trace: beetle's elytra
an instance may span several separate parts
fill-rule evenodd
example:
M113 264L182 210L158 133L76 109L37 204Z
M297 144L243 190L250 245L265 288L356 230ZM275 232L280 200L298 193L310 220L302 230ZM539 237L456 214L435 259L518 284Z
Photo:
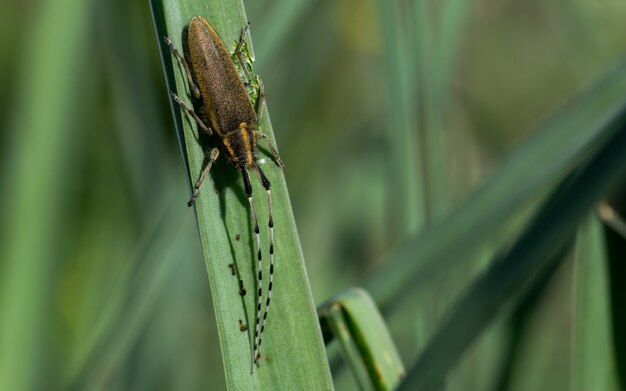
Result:
M247 84L252 81L243 58L243 49L248 29L244 27L238 44L232 56L215 31L203 17L197 16L191 19L188 30L187 43L188 58L185 58L166 36L165 41L183 67L189 90L196 100L198 112L191 108L174 93L170 93L173 99L198 125L201 130L218 138L218 146L210 150L207 162L194 186L188 205L193 205L199 195L200 189L212 166L221 153L242 174L244 189L250 205L256 241L257 257L257 283L255 333L252 357L253 368L261 359L260 349L272 293L274 264L273 222L270 183L258 164L255 153L257 142L260 138L266 139L278 165L284 167L275 148L263 133L258 130L264 105L263 83L257 78L259 88L258 95L258 104L256 112L232 58L237 58L248 79ZM252 196L252 188L248 169L254 170L258 175L267 195L269 222L269 252L270 256L269 281L265 306L261 324L262 296L262 254L257 215Z
M202 105L202 111L208 122L209 127L215 131L222 139L223 151L231 163L236 166L243 164L247 167L253 167L254 160L253 155L256 145L256 139L253 130L257 123L257 116L229 53L221 40L204 18L196 17L191 20L188 33L189 57L193 78L199 88Z

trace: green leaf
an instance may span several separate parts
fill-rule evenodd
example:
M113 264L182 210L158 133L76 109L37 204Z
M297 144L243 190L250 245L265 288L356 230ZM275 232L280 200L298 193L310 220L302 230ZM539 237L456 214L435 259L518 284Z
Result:
M343 354L353 371L361 389L390 390L395 389L405 376L405 370L394 343L383 319L371 297L363 289L353 288L337 295L322 305L319 310L321 323L326 335L336 338L341 345Z
M618 390L617 375L614 358L611 314L610 309L610 290L607 273L607 265L606 252L602 227L596 216L590 215L579 230L576 248L574 284L574 294L575 298L574 317L572 379L572 390Z
M275 261L274 288L261 351L263 356L260 366L252 371L252 346L254 335L256 276L256 263L250 213L240 176L236 170L222 159L213 168L196 202L198 224L216 316L228 389L241 390L309 389L326 390L333 388L320 329L306 273L302 254L283 174L265 148L257 156L271 184L275 232ZM184 29L194 15L203 15L214 28L229 50L233 51L246 20L244 9L239 1L193 1L155 0L151 2L169 88L190 104L181 70L161 40L167 35L178 48L182 49ZM206 152L198 142L196 129L186 117L182 116L179 107L173 106L174 118L182 139L192 182L198 178ZM265 193L259 182L253 180L253 192L259 218L264 259L268 259L268 215ZM260 129L274 140L272 131L266 110ZM247 332L240 330L239 319L249 325ZM239 279L248 293L240 297ZM185 200L181 200L181 213L191 213L185 206ZM269 276L268 262L264 261L263 275ZM237 275L233 276L229 267L231 263L236 265Z
M45 365L45 356L49 347L44 337L50 330L49 317L53 312L53 296L50 292L53 283L63 239L59 226L68 213L67 199L71 198L72 156L82 137L74 131L82 113L77 112L75 104L86 87L79 82L87 70L88 57L83 48L88 43L91 2L70 0L65 2L47 1L40 2L27 22L27 33L14 35L16 39L22 38L21 51L17 53L20 73L16 82L8 131L10 144L5 150L9 153L5 162L7 168L0 194L3 200L1 231L7 235L0 239L0 256L2 267L0 278L0 390L28 390L43 387L43 372L53 375Z
M415 132L417 120L414 115L416 105L413 89L410 84L410 72L402 42L404 37L401 24L396 17L400 10L397 2L378 0L379 15L385 50L384 57L387 69L390 103L387 132L390 149L390 162L392 177L391 183L394 190L393 194L396 214L393 219L399 223L399 232L402 236L414 234L424 225L426 218L426 213L423 190L425 182L420 174L422 161L418 147L417 136Z
M450 102L451 86L460 46L464 37L465 20L469 17L472 3L462 0L444 1L441 5L441 15L437 17L431 8L435 3L417 0L413 4L415 44L419 101L422 120L420 128L421 138L425 145L423 149L423 165L428 181L425 187L428 221L435 220L450 208L453 190L450 181L450 148L453 137L453 124L447 121L454 106Z
M411 370L401 390L415 390L428 389L433 383L441 380L459 358L462 353L505 307L541 281L540 276L561 260L574 236L577 224L592 207L596 201L614 187L626 175L626 162L623 158L623 152L626 148L626 135L625 118L621 118L621 127L614 136L606 140L603 146L584 164L564 181L552 194L512 247L494 260L484 275L475 282L461 298L427 346Z
M626 273L626 263L624 263L624 255L626 252L626 239L610 225L605 220L604 225L604 232L606 255L608 267L607 277L609 281L608 286L610 290L610 304L613 335L613 343L615 359L615 364L617 369L619 388L623 390L626 388L626 335L620 331L626 329L626 315L623 310L626 306L626 291L623 287ZM624 205L624 187L608 198L611 207L616 213L614 217L625 215L626 208Z
M367 282L365 287L372 295L384 313L401 302L397 298L407 296L406 292L414 287L424 287L427 283L463 262L492 234L502 228L517 211L541 191L563 176L571 167L613 132L610 126L626 105L626 63L622 61L576 100L555 115L530 138L502 162L498 170L467 201L443 218L437 221L419 236L404 241L394 252L384 267Z

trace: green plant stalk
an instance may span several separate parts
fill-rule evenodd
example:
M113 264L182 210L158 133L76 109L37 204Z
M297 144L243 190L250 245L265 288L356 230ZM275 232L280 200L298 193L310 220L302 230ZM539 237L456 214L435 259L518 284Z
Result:
M443 378L464 351L499 313L506 306L539 281L538 276L555 262L559 262L574 237L576 226L598 199L615 187L626 174L626 162L623 158L623 152L626 148L626 118L622 118L621 127L612 138L606 139L603 147L566 179L551 195L509 251L496 258L484 275L473 284L451 312L411 370L400 390L427 390L437 380Z
M28 22L28 34L24 34L18 92L14 98L15 106L13 122L9 129L11 144L6 182L2 190L5 203L2 223L7 225L1 230L7 233L6 242L0 244L0 256L3 266L0 282L0 390L27 390L42 387L40 370L50 344L43 337L48 326L46 315L53 304L49 290L59 247L58 222L63 219L62 213L69 191L66 181L72 168L68 159L81 137L71 133L76 129L76 114L74 105L81 93L80 77L84 72L91 2L70 0L65 2L45 1L40 4L35 15Z
M340 305L336 304L332 304L320 312L320 317L325 319L328 328L341 347L341 351L344 358L348 363L357 382L361 390L376 390L367 368L362 359L358 344L351 335L350 330Z
M453 134L452 129L447 128L452 124L446 123L446 113L450 113L449 96L449 82L453 77L459 44L463 36L462 32L471 2L460 0L448 0L443 3L442 15L439 22L438 31L434 41L429 38L430 33L429 29L431 14L428 9L429 2L419 0L414 3L414 8L419 25L419 35L416 40L419 44L417 49L418 53L418 71L421 88L419 92L423 111L422 131L425 146L424 151L424 164L427 181L427 206L429 221L442 217L450 207L451 197L450 185L447 183L450 172L449 166L450 156L446 147Z
M402 46L402 38L395 14L397 10L396 3L384 0L378 0L378 6L383 36L391 106L388 129L388 134L393 181L393 194L396 198L391 200L398 214L394 217L399 224L401 237L414 234L424 225L426 218L426 210L423 195L424 182L422 174L420 153L417 140L415 110L417 105L413 98L413 91L408 81L407 59Z
M540 338L553 338L547 333L541 333L540 337L530 341L532 332L531 326L538 313L543 300L549 295L554 280L560 270L559 255L553 259L557 262L549 262L548 267L543 270L526 293L521 295L520 299L513 305L510 315L506 314L506 325L507 331L505 337L500 339L499 345L505 347L499 358L499 365L494 365L497 379L491 389L498 390L507 390L512 388L512 383L517 385L520 381L514 377L521 364L520 363L525 357L528 345L541 345L534 349L531 354L536 356L538 352L541 357L531 361L536 365L541 362L543 366L550 356L550 343L546 343ZM534 376L524 376L522 383L526 385L534 380Z
M597 389L606 390L618 390L617 375L613 348L612 321L610 310L610 294L605 244L602 226L596 215L590 214L579 229L576 247L573 291L574 297L574 322L571 390L578 391Z
M510 155L480 189L470 196L466 202L443 218L437 221L419 236L405 240L393 253L380 271L375 273L365 286L384 313L394 308L402 301L397 298L407 297L407 290L425 286L436 275L440 276L458 263L466 260L488 237L499 229L536 194L561 177L581 158L595 149L599 142L612 134L615 128L611 126L626 106L626 62L622 61L591 88L559 112L526 142Z
M320 329L306 273L302 254L284 178L266 149L257 155L272 186L275 235L275 262L274 289L261 351L263 357L259 368L252 370L252 345L254 337L256 265L250 214L239 172L223 161L216 164L204 185L196 204L197 219L216 315L227 385L232 390L250 390L303 389L328 390L333 388ZM212 26L232 53L239 37L241 29L247 22L241 1L155 0L151 3L169 88L190 104L183 75L166 46L161 43L166 35L182 50L183 32L193 15L203 15ZM196 181L206 153L198 142L195 128L187 118L182 116L179 107L173 106L173 114L190 172L190 182ZM264 222L268 221L265 193L259 182L253 180L253 193L261 229L264 259L268 259L268 230ZM273 134L266 109L260 128L273 142ZM243 282L247 294L240 297L239 280ZM249 326L247 331L240 331L239 318ZM185 206L186 200L181 200L181 213L191 213ZM237 275L233 276L229 267L231 263L237 266ZM269 276L267 260L262 274Z
M321 305L319 310L324 336L327 341L334 337L338 340L341 346L343 355L353 371L361 389L392 390L396 388L405 377L405 370L385 322L368 293L359 288L352 288L340 293Z

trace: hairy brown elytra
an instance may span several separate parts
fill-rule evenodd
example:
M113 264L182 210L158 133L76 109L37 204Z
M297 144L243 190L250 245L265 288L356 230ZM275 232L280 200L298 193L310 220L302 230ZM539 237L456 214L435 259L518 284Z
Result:
M258 105L255 111L232 57L237 58L250 84L252 84L251 77L243 58L243 49L247 32L247 26L242 29L241 37L233 55L227 49L220 37L203 17L197 16L191 19L187 34L188 58L184 57L169 38L165 37L165 41L183 67L189 90L197 100L198 113L191 108L174 93L170 92L172 98L198 125L200 129L219 140L218 147L212 148L208 156L208 160L193 188L192 195L187 205L193 205L212 166L222 153L230 163L242 173L243 185L251 209L257 250L257 288L254 344L252 350L252 368L260 361L260 349L272 293L274 265L273 223L270 183L258 164L255 153L258 139L266 139L277 164L282 168L283 164L275 148L264 133L257 130L259 126L264 104L263 82L258 78ZM264 313L261 322L262 298L262 254L257 215L252 196L252 188L248 169L254 170L266 191L269 220L269 252L270 256L269 281ZM240 289L244 282L240 280Z
M188 51L193 78L199 89L202 102L202 110L201 115L208 120L208 126L222 138L223 150L230 162L236 166L252 167L254 163L253 153L256 146L256 138L252 130L257 126L257 116L231 57L221 40L204 18L195 16L190 23L188 33Z

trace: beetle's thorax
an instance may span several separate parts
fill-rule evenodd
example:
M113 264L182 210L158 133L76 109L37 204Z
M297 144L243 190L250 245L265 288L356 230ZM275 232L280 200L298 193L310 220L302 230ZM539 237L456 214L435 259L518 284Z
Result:
M254 165L255 159L254 153L256 146L256 140L254 136L254 131L251 125L245 122L240 124L238 128L229 132L221 138L222 144L222 149L228 159L233 165L250 167Z

